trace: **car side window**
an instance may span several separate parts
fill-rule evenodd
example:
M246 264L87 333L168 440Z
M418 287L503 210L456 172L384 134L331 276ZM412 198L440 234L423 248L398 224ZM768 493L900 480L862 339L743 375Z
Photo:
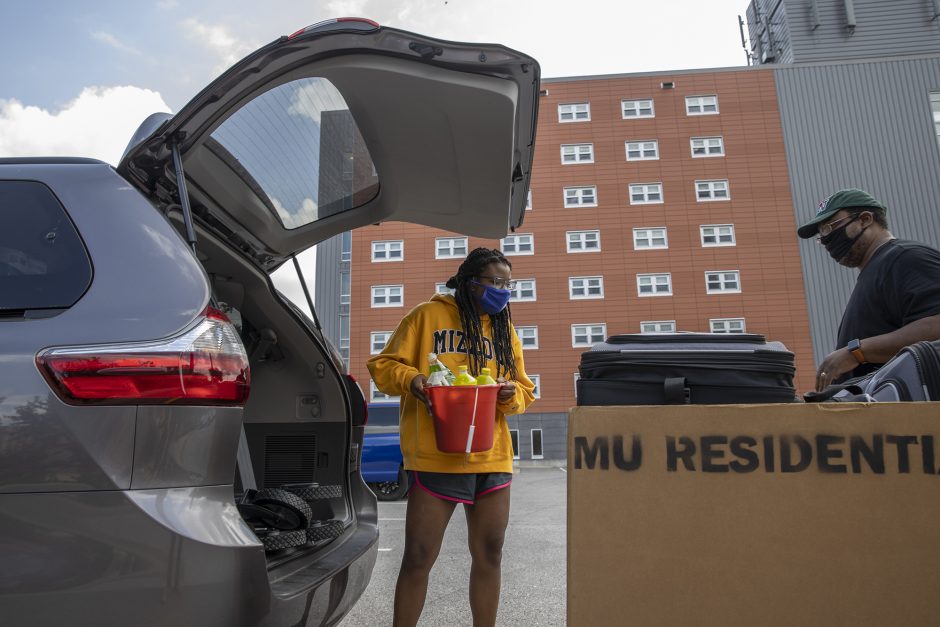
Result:
M70 307L85 293L92 280L92 264L80 236L61 203L47 186L37 181L0 181L0 312L64 309Z

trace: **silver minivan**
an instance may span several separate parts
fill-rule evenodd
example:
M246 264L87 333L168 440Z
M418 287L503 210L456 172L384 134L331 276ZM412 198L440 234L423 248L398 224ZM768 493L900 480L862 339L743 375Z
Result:
M157 114L144 121L117 168L88 158L0 158L0 625L166 626L334 625L347 613L369 583L377 551L376 501L358 471L367 404L319 325L310 297L310 315L279 291L271 277L278 269L292 271L308 295L315 275L304 274L295 256L319 243L360 226L390 220L407 221L480 237L498 238L522 224L531 169L539 88L539 66L532 58L501 46L445 42L356 19L323 22L273 42L233 66L175 115Z

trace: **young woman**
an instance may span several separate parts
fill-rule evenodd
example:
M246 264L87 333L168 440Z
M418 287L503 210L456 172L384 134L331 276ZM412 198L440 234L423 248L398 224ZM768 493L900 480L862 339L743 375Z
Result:
M505 414L521 414L533 400L534 385L525 374L521 344L513 328L508 302L513 285L510 262L498 251L479 247L471 252L447 283L455 295L435 295L431 300L414 308L401 322L381 353L367 363L377 388L387 394L400 396L400 438L405 467L412 483L407 509L404 553L395 593L394 626L416 625L424 605L430 571L438 555L445 529L457 504L463 502L467 520L471 559L470 602L474 626L495 625L500 591L500 567L503 542L509 514L513 451ZM461 364L475 377L487 366L503 386L498 393L493 449L468 455L438 452L425 387L429 353L434 353L455 374Z

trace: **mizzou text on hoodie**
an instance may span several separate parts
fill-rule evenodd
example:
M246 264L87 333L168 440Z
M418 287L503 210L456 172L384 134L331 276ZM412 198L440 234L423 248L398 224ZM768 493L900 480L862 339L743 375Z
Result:
M511 337L516 370L516 392L512 399L497 404L493 449L471 454L441 452L437 449L433 421L426 408L411 392L411 383L415 376L429 373L428 353L436 353L440 361L456 374L460 365L470 365L458 309L453 296L437 294L408 313L388 340L382 353L371 358L367 365L377 388L386 394L400 397L400 437L405 469L418 471L464 473L512 472L513 451L505 414L522 414L534 399L534 385L525 373L522 347L513 327ZM484 336L485 367L489 367L494 378L497 372L489 314L481 313L480 317Z

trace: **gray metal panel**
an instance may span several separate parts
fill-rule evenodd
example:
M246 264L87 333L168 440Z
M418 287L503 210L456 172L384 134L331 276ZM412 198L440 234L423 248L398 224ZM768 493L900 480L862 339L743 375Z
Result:
M900 238L914 239L940 248L940 151L935 133L928 93L940 89L940 57L807 66L795 65L776 68L775 75L797 224L807 221L821 200L839 188L855 186L866 189L887 205L890 231ZM843 309L856 279L856 271L837 266L812 239L800 244L814 353L817 362L835 347L836 333Z
M314 302L324 335L335 346L339 346L340 287L341 259L341 234L317 244L316 278L313 293Z
M815 0L818 7L819 27L812 31L811 0L784 0L788 10L790 46L793 52L792 61L797 63L840 60L857 58L936 53L940 52L940 19L932 21L934 4L928 0L852 0L856 22L854 31L847 29L846 0Z
M788 16L787 3L783 0L752 0L746 11L746 18L750 43L750 49L756 64L769 63L788 63L793 61L793 51L791 46L790 23Z

